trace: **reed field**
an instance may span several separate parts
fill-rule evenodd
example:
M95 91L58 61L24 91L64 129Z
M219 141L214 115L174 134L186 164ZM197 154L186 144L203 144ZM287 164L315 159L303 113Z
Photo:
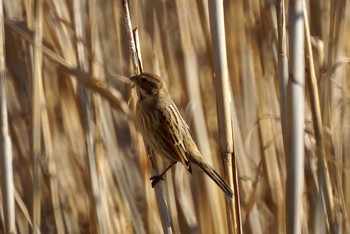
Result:
M85 233L155 233L251 233L255 234L278 233L350 233L350 2L346 0L228 0L220 1L208 0L16 0L0 0L0 65L1 155L0 233L68 233L72 234ZM137 95L129 78L137 73L138 65L130 30L138 27L139 56L144 72L156 73L167 83L169 92L190 128L193 137L205 159L229 182L235 192L232 202L202 171L194 167L191 176L180 162L167 173L162 181L152 188L150 177L159 174L170 163L146 149L135 121L134 111ZM129 19L125 9L126 3L129 7ZM224 15L217 14L222 8Z

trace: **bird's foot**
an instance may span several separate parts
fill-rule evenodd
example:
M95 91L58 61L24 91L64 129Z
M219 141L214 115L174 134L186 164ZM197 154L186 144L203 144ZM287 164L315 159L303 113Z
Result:
M155 175L157 176L153 176L149 179L153 182L151 182L152 188L161 180L165 180L164 179L161 175Z

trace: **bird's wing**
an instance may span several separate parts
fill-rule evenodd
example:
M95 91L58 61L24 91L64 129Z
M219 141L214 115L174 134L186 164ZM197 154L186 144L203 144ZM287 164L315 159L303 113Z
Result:
M168 150L167 154L175 154L167 156L172 158L176 157L176 161L180 161L186 168L190 172L192 172L190 163L186 153L185 143L184 142L186 134L189 134L188 127L186 123L182 117L174 103L173 105L169 105L164 108L158 110L159 121L159 125L156 130L160 140L159 144L163 144L167 146Z

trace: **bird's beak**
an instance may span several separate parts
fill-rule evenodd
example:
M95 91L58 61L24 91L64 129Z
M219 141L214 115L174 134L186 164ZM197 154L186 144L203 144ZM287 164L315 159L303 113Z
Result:
M136 88L134 87L137 86L138 76L132 76L133 77L130 77L131 82L132 80L132 88Z
M138 76L134 76L129 79L135 83L137 82L138 78Z

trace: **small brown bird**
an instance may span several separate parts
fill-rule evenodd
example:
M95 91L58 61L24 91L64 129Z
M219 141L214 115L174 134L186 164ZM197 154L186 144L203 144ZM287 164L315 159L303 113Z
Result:
M160 175L151 177L152 183L152 187L156 184L169 169L178 162L181 162L190 173L192 174L191 163L195 164L207 174L222 190L231 200L233 197L233 192L225 181L220 176L204 159L197 147L190 134L188 126L174 103L169 95L165 82L161 78L156 75L148 73L142 73L130 78L134 83L136 87L138 95L138 100L136 108L136 117L139 128L143 136L145 143L151 147L152 149L163 157L168 159L171 163Z

